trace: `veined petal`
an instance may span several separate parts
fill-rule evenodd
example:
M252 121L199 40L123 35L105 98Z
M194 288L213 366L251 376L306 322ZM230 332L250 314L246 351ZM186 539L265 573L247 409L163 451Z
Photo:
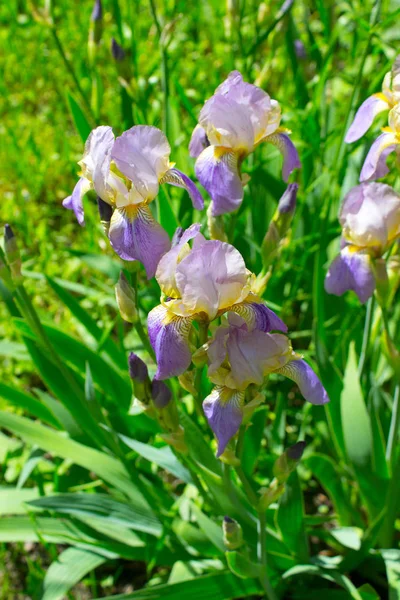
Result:
M358 110L350 127L347 132L345 139L345 143L351 143L356 141L362 137L365 134L372 124L377 114L389 109L389 104L383 95L384 94L374 94L365 100L361 105Z
M64 208L74 211L78 223L82 226L84 225L84 211L83 207L82 198L91 187L91 183L85 178L81 177L75 186L73 191L71 195L64 199L62 204Z
M144 200L153 200L157 194L159 187L159 181L170 167L169 158L171 150L165 134L156 127L140 125L131 128L116 138L112 153L112 157L118 168L133 184Z
M311 367L303 360L292 360L279 370L278 372L289 378L297 384L302 394L307 401L313 404L319 405L329 403L329 398L321 382Z
M251 113L248 106L240 104L235 100L231 94L216 94L206 101L200 113L199 120L199 124L204 129L211 144L216 146L234 149L240 149L247 153L251 152L254 147L254 130L251 118Z
M209 396L203 401L203 409L209 424L217 439L218 443L217 458L223 453L229 441L238 431L242 422L243 416L244 393L224 387L215 387Z
M293 170L301 167L301 165L297 151L293 143L287 134L283 133L276 133L266 137L263 141L271 143L277 147L283 156L282 177L286 182Z
M249 330L257 329L264 332L276 331L287 332L287 327L283 321L270 309L266 306L260 298L251 292L244 301L228 308L227 310L232 311L240 315L246 322Z
M204 200L201 194L194 183L192 182L190 178L177 169L173 168L168 170L162 178L161 177L160 183L167 183L174 186L186 189L192 201L193 206L198 210L202 210L204 207Z
M190 249L187 243L198 235L201 225L197 223L192 225L186 230L182 234L178 242L163 256L159 262L156 273L156 278L163 293L168 297L179 298L180 293L177 287L175 276L178 263L189 253Z
M205 148L207 148L210 144L205 131L200 125L196 125L193 131L189 145L189 153L192 158L197 158Z
M247 270L242 255L231 245L217 240L205 241L205 242L192 250L178 265L176 271L176 283L183 303L188 310L193 313L205 313L210 320L214 319L219 311L231 305L240 300L248 278Z
M171 377L180 375L186 371L190 365L191 361L191 354L188 340L192 322L191 318L180 317L171 312L167 307L160 305L151 310L148 316L148 326L149 338L157 359L157 371L155 377L157 379L166 379Z
M383 177L389 172L389 170L386 165L386 160L388 155L395 150L398 144L395 133L385 132L376 139L372 145L364 162L360 176L360 182L364 182Z
M92 184L97 194L106 202L109 196L112 191L108 184L108 178L110 170L111 153L114 143L114 135L111 127L107 126L99 126L91 132L85 144L85 149L83 157L79 163L82 169L83 174Z
M149 279L153 277L156 271L159 262L161 258L170 248L170 241L167 233L155 220L148 205L143 204L139 204L120 209L115 210L111 219L109 237L111 244L116 252L122 259L130 261L135 260L139 260L144 266Z
M346 245L332 263L328 271L325 281L325 289L328 293L339 296L349 290L353 290L357 295L361 303L365 303L373 294L375 287L375 281L368 254L353 250Z
M212 198L213 204L212 215L216 216L235 211L241 205L243 197L243 186L239 173L238 156L235 152L213 146L210 146L201 153L196 162L195 169L196 175L201 184Z

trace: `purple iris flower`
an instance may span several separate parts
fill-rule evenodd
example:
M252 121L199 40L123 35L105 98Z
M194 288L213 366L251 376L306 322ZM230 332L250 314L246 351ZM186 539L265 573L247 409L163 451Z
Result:
M101 126L92 131L86 143L84 155L80 163L82 174L71 195L63 201L64 207L73 210L80 224L84 225L83 195L90 189L94 189L100 198L114 208L109 230L109 239L114 249L121 258L128 261L139 260L145 267L148 278L153 277L161 256L169 250L171 244L167 233L155 220L150 209L149 204L158 194L160 184L167 183L187 190L195 207L200 210L205 206L201 194L191 180L174 166L169 159L171 150L165 135L158 128L147 126L134 126L115 139L111 127Z
M217 329L213 338L207 345L208 363L208 377L216 386L212 392L203 402L203 408L209 423L218 441L217 457L222 454L231 438L236 434L242 422L245 390L251 384L262 385L266 376L272 373L280 373L297 383L301 392L306 400L314 404L325 404L330 400L320 381L310 366L297 354L293 352L289 339L281 333L271 333L250 328L244 319L237 314L229 311L227 325L222 325Z
M400 235L400 195L387 185L379 183L364 183L353 188L346 196L343 202L339 216L339 220L342 227L342 247L339 255L335 258L328 271L325 281L325 288L327 292L338 296L349 290L353 290L357 295L360 301L364 304L372 295L375 288L375 280L373 270L373 260L382 256L389 247Z
M283 178L287 180L291 172L300 166L298 154L288 135L289 131L280 127L281 111L279 104L257 86L244 82L242 76L238 71L233 71L228 77L216 90L214 94L204 105L200 113L199 124L193 132L189 147L190 155L197 158L195 168L197 178L212 198L212 215L216 216L235 211L241 204L243 197L243 186L249 179L241 176L240 168L244 159L262 142L270 142L278 148L284 156L283 169Z
M148 316L148 327L150 340L156 354L158 366L156 378L163 379L182 374L191 365L191 355L189 336L193 321L210 322L227 311L234 311L242 316L251 328L255 328L265 331L277 330L286 331L286 326L273 311L269 309L257 295L252 292L254 277L250 274L240 253L232 245L216 240L206 240L200 232L200 224L194 224L179 236L173 248L162 257L157 268L156 277L163 293L162 303L151 311ZM192 249L189 245L189 240L193 240Z
M396 59L390 72L385 75L382 86L382 92L374 94L366 99L360 106L350 127L346 135L345 141L348 143L354 142L361 138L368 130L372 124L376 116L383 111L390 110L400 102L400 55Z

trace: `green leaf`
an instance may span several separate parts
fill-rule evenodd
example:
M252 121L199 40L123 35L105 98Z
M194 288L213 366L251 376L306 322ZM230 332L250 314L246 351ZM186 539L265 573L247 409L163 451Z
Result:
M68 91L67 98L68 104L75 127L83 142L86 141L92 129L80 105L73 95Z
M146 589L124 594L103 598L103 600L141 600L150 599L177 600L178 598L194 600L229 600L239 598L247 598L253 594L260 593L260 584L254 580L245 580L237 578L231 573L219 573L195 578L187 581L174 584L166 584L158 586L151 586Z
M7 340L0 340L0 356L21 361L26 361L30 358L28 353L24 345L16 342L12 342Z
M129 529L140 531L153 535L158 535L160 531L159 523L153 518L149 519L149 515L133 503L129 505L115 500L106 494L73 493L42 497L28 503L31 507L44 511L52 511L59 513L73 516L77 518L95 518L111 524L121 525Z
M31 395L25 393L10 387L0 382L0 396L12 405L23 409L30 413L30 415L58 428L61 428L60 424L49 409L43 404Z
M20 489L6 486L4 487L0 487L0 515L11 515L26 514L26 507L24 504L29 501L37 498L40 496L38 488Z
M198 427L185 411L181 410L179 412L181 425L183 426L185 435L185 440L189 449L189 451L193 459L210 471L219 475L221 475L221 468L219 463L212 451L208 442L204 439L204 435Z
M350 461L356 466L362 466L366 467L371 464L372 448L372 436L370 420L359 381L354 343L350 345L349 355L344 377L344 385L341 397L341 414L343 431L346 449Z
M396 549L384 549L386 550L381 550L381 554L385 563L386 570L389 587L389 600L400 600L400 550Z
M76 583L77 583L88 573L99 566L105 563L107 559L93 552L76 548L69 548L60 554L57 560L51 564L46 573L43 585L43 594L40 600L59 600L63 598Z
M0 411L0 426L4 427L30 444L36 445L45 450L63 458L68 459L88 470L92 471L128 496L144 523L145 527L155 535L159 535L161 531L161 525L139 490L133 482L134 473L128 474L124 466L114 458L104 453L69 439L45 426L33 422L26 418Z
M25 461L18 480L17 487L22 488L38 464L43 460L44 454L43 450L34 446L31 451L29 456L27 460Z
M149 461L168 471L186 483L192 483L192 479L190 473L179 461L168 446L157 448L148 444L142 443L120 434L120 439L130 448Z
M345 589L353 600L363 600L361 595L352 583L350 579L333 569L323 569L316 565L305 564L307 565L298 565L285 572L282 577L284 579L295 577L297 578L302 575L320 576L320 577L336 583Z
M191 502L191 508L195 516L199 526L202 531L215 546L219 551L224 552L226 549L224 544L223 539L222 525L217 525L214 521L204 514L198 506Z
M329 457L321 454L315 453L304 459L305 466L310 469L315 476L319 481L328 494L333 504L341 525L350 525L353 521L353 517L357 517L357 513L353 509L350 504L343 488L340 476L336 469L336 463Z
M303 497L297 472L293 472L290 476L286 484L284 494L280 497L279 507L276 516L277 524L281 532L283 540L291 552L301 561L307 561L309 557L307 539L305 531L304 516Z
M176 229L179 225L179 223L172 208L171 203L169 197L164 188L160 185L159 194L159 202L157 198L158 207L160 207L159 214L159 221L163 228L166 230L170 237L172 237Z
M235 551L226 552L225 556L226 556L227 563L231 571L237 576L244 579L249 578L258 578L260 571L260 566L251 562L249 559L239 552Z

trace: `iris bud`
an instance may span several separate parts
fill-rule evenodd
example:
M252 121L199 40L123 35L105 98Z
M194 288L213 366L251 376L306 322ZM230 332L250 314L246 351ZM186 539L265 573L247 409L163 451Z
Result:
M159 435L165 442L171 446L178 452L184 454L188 454L188 449L185 441L185 437L183 428L179 425L176 431L169 433L163 433Z
M272 260L278 252L280 244L288 232L292 221L296 206L298 185L295 183L288 185L284 193L280 199L276 210L263 241L262 246L262 253L264 266L269 266Z
M118 74L123 80L129 81L131 78L131 70L129 56L122 46L112 37L111 46L111 52L112 56L115 61L116 66Z
M146 406L149 404L151 397L151 385L146 364L136 354L131 352L128 359L129 370L129 374L132 381L133 389L135 397Z
M133 289L130 285L123 272L121 271L119 279L115 288L116 299L121 316L126 322L133 323L137 322L138 316L136 305L135 291Z
M13 231L10 225L6 223L4 230L4 250L5 254L10 270L12 278L16 284L21 281L22 277L21 273L21 269L22 265L20 255L17 244L17 241Z
M151 387L151 391L154 407L156 411L158 420L161 426L169 432L174 432L178 430L179 426L179 417L176 405L177 404L173 401L171 389L161 380L153 379Z
M95 0L91 16L90 23L88 46L88 52L90 63L93 64L95 58L96 48L101 41L103 25L102 12L102 7L101 0Z
M290 474L294 471L297 465L303 454L306 445L304 441L300 441L293 446L287 449L277 460L274 465L273 472L279 483L285 482L288 478Z
M224 544L227 549L231 551L240 548L243 544L243 536L242 529L239 523L233 519L228 516L225 516L223 522L222 529L223 527L223 538Z

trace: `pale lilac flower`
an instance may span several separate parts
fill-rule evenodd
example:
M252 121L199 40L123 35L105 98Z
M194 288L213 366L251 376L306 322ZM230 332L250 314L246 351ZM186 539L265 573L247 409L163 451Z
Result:
M340 296L347 290L353 290L363 304L373 295L375 287L375 280L373 270L373 260L382 256L394 241L400 237L400 195L387 185L379 183L363 183L350 191L344 199L339 216L339 220L342 227L342 246L341 251L330 266L325 282L326 292Z
M244 82L242 76L238 71L233 71L228 77L216 90L214 94L205 104L200 112L199 123L194 130L189 148L191 156L197 158L195 168L197 178L210 195L213 201L212 214L216 216L234 211L239 208L243 198L243 186L246 180L241 177L240 168L243 161L262 141L274 144L283 153L283 176L286 181L293 169L301 167L296 149L288 136L289 131L280 127L281 111L279 104L257 86Z
M383 111L390 110L400 102L400 57L397 57L390 72L386 73L383 81L381 93L374 94L366 99L359 108L351 125L346 135L345 142L351 143L359 139L365 134L372 124L376 116Z
M398 104L389 112L389 126L382 129L383 132L373 143L364 162L360 176L360 181L363 182L381 178L385 176L389 171L386 162L388 155L394 151L399 155L400 137L400 104Z
M250 384L261 386L268 375L272 373L280 373L297 383L301 392L306 400L314 404L324 404L329 401L326 391L310 366L297 354L293 352L289 339L281 333L271 333L250 328L244 319L237 314L229 312L227 325L222 325L217 329L213 338L206 344L208 359L208 377L216 386L210 395L204 400L203 407L208 421L218 440L218 456L223 452L227 444L240 427L243 415L244 392Z
M82 169L82 175L73 192L63 203L66 208L74 210L79 223L84 225L84 215L82 197L90 189L94 189L100 198L114 208L108 235L112 246L120 257L127 261L138 260L144 264L148 278L154 276L160 257L170 249L170 241L166 232L155 220L150 209L149 204L158 194L160 184L167 183L187 190L195 207L202 210L204 203L201 195L191 180L178 170L169 159L171 149L165 136L158 128L147 126L134 126L115 140L111 127L101 126L92 131L86 143L84 156L79 163Z
M246 321L250 328L255 328L265 331L277 330L286 331L286 325L252 291L254 276L247 270L243 258L232 245L216 240L207 241L200 233L200 224L195 224L181 234L180 238L172 249L162 257L157 268L156 277L163 293L162 303L148 314L148 327L150 340L156 354L158 366L156 377L162 379L181 374L189 367L191 360L189 337L193 321L209 322L229 310L240 314ZM194 239L192 249L187 243Z

